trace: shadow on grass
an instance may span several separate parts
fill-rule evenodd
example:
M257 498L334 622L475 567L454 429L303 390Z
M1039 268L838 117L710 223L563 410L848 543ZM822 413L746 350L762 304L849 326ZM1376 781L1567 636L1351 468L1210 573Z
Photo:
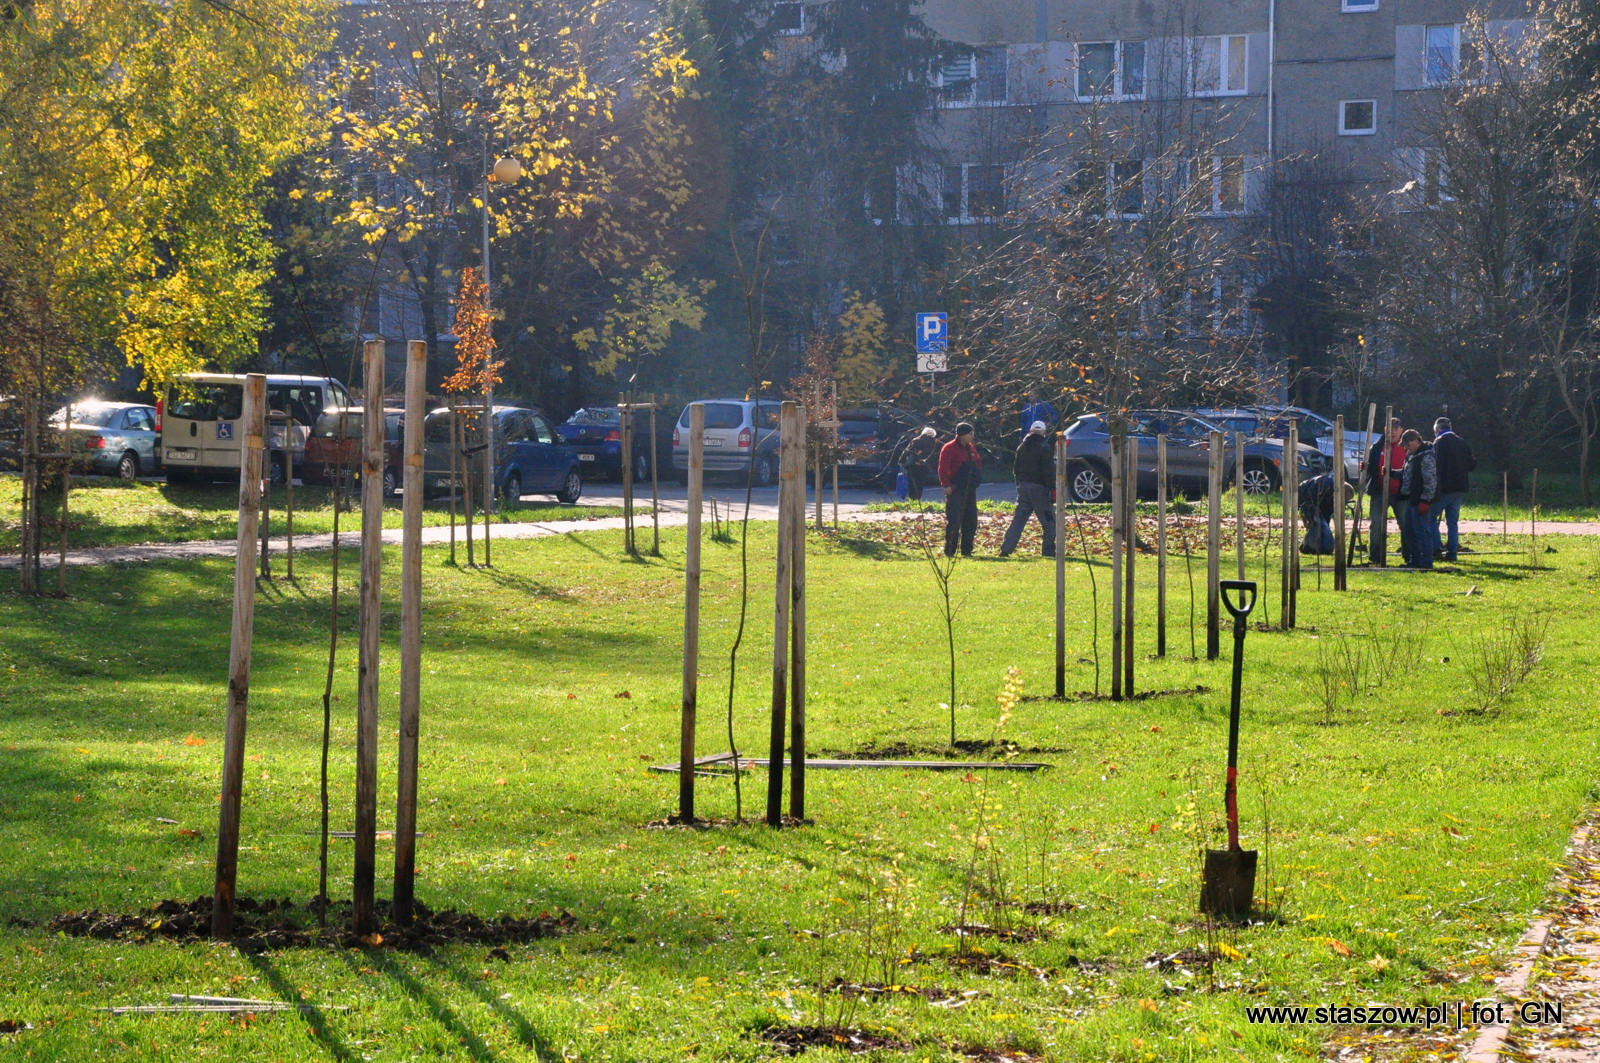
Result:
M482 980L456 962L443 962L437 953L432 953L425 958L442 972L446 973L462 988L470 992L514 1029L519 1042L530 1050L537 1060L560 1060L561 1054L548 1048L533 1024L515 1005L491 992Z
M305 1001L306 1005L295 1012L306 1025L311 1036L337 1060L355 1060L357 1056L345 1042L329 1029L328 1015L313 1003ZM300 1002L301 998L297 989L266 953L246 954L246 959L272 987L282 1001L292 1003Z
M344 953L344 959L353 969L359 972L362 960L370 962L403 988L411 999L424 1007L433 1018L451 1033L475 1060L487 1062L500 1057L485 1041L459 1014L420 980L410 973L395 957L380 949Z
M914 559L915 555L906 549L881 542L872 540L851 538L840 536L831 542L846 551L860 557L871 560L901 560Z

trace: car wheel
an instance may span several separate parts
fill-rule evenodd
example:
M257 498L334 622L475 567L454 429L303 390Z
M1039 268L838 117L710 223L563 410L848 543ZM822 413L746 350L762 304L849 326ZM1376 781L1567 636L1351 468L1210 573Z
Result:
M121 458L118 465L118 475L121 480L130 481L137 479L140 470L138 455L131 451L124 454Z
M384 470L382 483L384 497L392 498L397 495L399 486L396 474L393 469L387 468Z
M567 473L564 487L556 496L559 502L566 504L574 504L579 500L582 494L583 482L579 472L574 468Z
M520 472L513 471L508 476L505 482L502 497L507 505L515 506L520 504L523 488Z
M643 482L651 479L651 464L648 452L642 451L635 455L633 463L633 478L635 482Z
M1253 496L1260 496L1268 494L1277 488L1277 479L1271 470L1262 466L1257 465L1246 467L1242 479L1242 485L1246 494Z
M1071 473L1071 491L1076 500L1083 503L1097 503L1105 501L1109 495L1109 486L1103 476L1093 467L1086 465L1080 465Z
M275 487L284 485L286 481L286 465L281 454L272 454L269 463L268 476L270 485Z
M761 455L755 459L754 481L756 486L765 487L771 486L776 482L777 472L775 463L771 455Z

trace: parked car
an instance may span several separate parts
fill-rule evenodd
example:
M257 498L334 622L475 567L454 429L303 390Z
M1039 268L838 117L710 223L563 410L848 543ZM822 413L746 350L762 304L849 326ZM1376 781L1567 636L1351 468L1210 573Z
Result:
M181 375L157 403L156 427L169 483L218 479L237 479L242 433L235 425L242 413L244 374L202 374ZM313 425L326 408L351 408L350 396L342 384L330 378L285 374L267 375L267 399L270 410L281 412L294 419L291 428L278 423L268 429L267 471L274 485L283 483L290 455L296 467L303 463L305 446Z
M1168 479L1175 491L1198 496L1207 491L1209 476L1209 438L1211 431L1224 431L1222 426L1181 411L1149 410L1124 414L1130 435L1139 442L1138 493L1143 499L1156 497L1157 436L1165 434L1168 441ZM1103 414L1084 414L1066 428L1069 491L1077 502L1106 502L1110 496L1109 470L1110 436ZM1244 490L1253 495L1277 489L1282 479L1283 441L1258 437L1247 440L1242 472ZM1301 479L1326 471L1327 462L1314 447L1301 443L1298 466ZM1228 446L1224 466L1224 486L1231 486L1239 469L1233 445Z
M21 468L22 431L20 402L13 396L0 395L0 470L12 471Z
M893 492L901 456L906 446L920 431L926 422L909 413L886 404L879 404L873 407L840 410L839 436L843 453L839 462L840 481L861 484L873 484L886 492Z
M621 410L614 406L582 407L557 428L563 439L576 449L586 479L609 476L620 479L622 474ZM647 481L650 477L651 446L648 411L636 413L634 421L634 441L632 449L633 476L636 481ZM663 477L671 475L672 421L659 409L656 418L656 459Z
M1228 430L1243 432L1248 436L1262 436L1281 439L1286 434L1290 418L1298 421L1300 441L1312 445L1330 461L1333 455L1333 421L1305 408L1277 406L1254 406L1236 408L1196 409L1191 412ZM1345 464L1347 478L1353 483L1357 481L1360 466L1371 443L1379 433L1368 433L1347 424L1345 434Z
M704 399L705 408L704 467L707 472L722 472L752 475L756 485L766 487L777 483L780 402L776 400ZM688 459L689 406L686 405L672 433L672 460L674 469L687 473Z
M496 460L494 488L504 499L515 500L526 494L554 495L561 503L577 503L583 488L578 451L560 437L551 419L541 410L507 406L493 407ZM429 414L424 426L424 480L426 495L437 496L451 490L451 426L454 415L449 408L438 408ZM472 460L474 485L478 482L483 465L484 434L481 413L477 416L462 415L464 453L455 457L458 470L465 460Z
M358 482L362 465L365 414L363 407L326 409L317 419L306 442L303 464L297 463L294 468L307 485L334 485L340 464L352 473L352 482ZM404 426L404 410L387 407L383 413L385 424L384 434L385 464L383 478L383 492L386 497L396 495L403 479L402 449Z
M132 480L144 473L155 473L160 465L155 407L143 404L92 400L73 404L70 408L72 416L70 430L75 466L103 475L116 475L125 480ZM67 415L68 406L53 413L48 422L52 429L59 430Z

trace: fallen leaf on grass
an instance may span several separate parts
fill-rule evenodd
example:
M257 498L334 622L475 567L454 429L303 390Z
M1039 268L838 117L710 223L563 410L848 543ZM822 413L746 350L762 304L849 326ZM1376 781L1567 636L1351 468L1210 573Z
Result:
M183 740L183 744L187 746L202 746L206 744L206 740L191 734Z
M1328 938L1327 943L1332 950L1339 955L1347 958L1351 956L1352 952L1348 946L1336 939Z
M1223 956L1231 960L1239 960L1243 958L1243 953L1236 948L1224 942L1219 942L1217 946L1217 951Z
M188 837L197 838L201 837L201 833L197 830L186 828L180 828L177 833L181 836Z
M631 699L631 692L624 690L613 696L618 699Z

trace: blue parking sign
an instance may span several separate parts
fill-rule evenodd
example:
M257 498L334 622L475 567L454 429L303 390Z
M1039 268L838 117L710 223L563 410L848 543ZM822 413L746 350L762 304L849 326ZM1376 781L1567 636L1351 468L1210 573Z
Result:
M231 440L234 438L233 431L234 426L232 422L220 421L216 423L216 438L219 440Z
M916 352L921 353L942 352L947 350L948 338L948 321L946 312L922 312L916 314Z

